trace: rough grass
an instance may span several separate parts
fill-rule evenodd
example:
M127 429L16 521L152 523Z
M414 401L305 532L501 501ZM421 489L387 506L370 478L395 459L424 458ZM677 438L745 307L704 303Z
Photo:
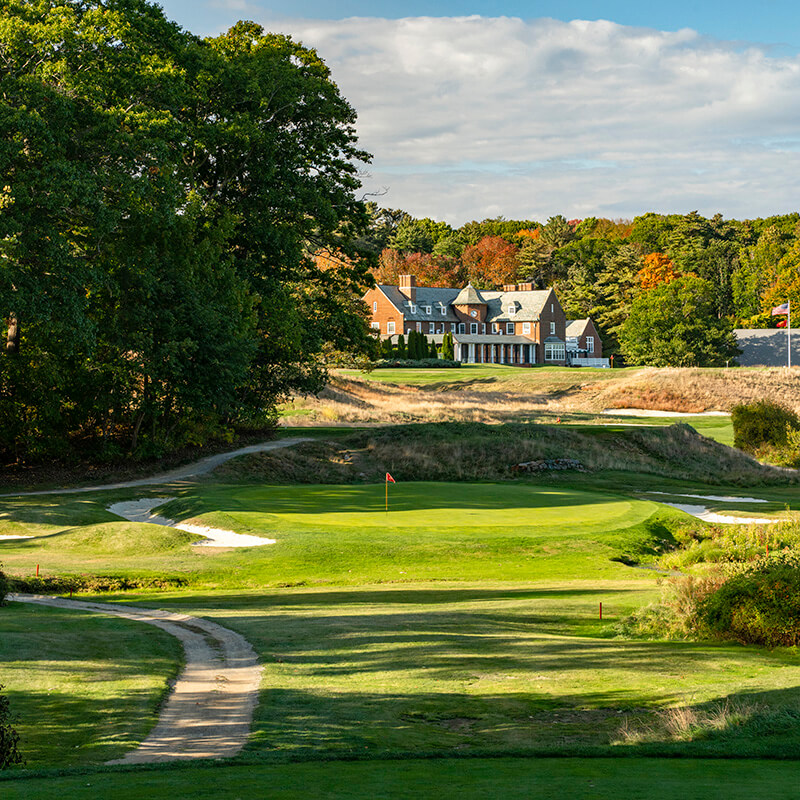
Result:
M702 705L688 705L665 708L645 717L634 714L626 714L618 732L618 743L629 745L666 741L683 742L713 739L736 739L756 733L762 736L783 733L796 728L800 722L800 705L784 706L773 708L752 700L734 697Z
M761 464L751 457L713 441L680 424L667 427L606 427L554 426L516 423L500 426L475 423L444 423L375 429L358 433L334 443L310 442L291 449L244 456L226 463L215 472L215 478L225 481L245 480L275 483L337 483L381 480L387 470L398 480L455 481L507 480L517 476L510 470L514 464L541 459L573 458L593 472L611 471L636 473L712 484L751 485L762 483L788 483L792 479L786 472Z

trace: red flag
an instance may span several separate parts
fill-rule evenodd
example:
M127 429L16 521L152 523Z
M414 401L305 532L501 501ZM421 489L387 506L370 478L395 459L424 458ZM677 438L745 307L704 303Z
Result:
M390 473L386 472L385 478L386 482L396 483L395 479L392 477Z
M782 320L777 323L776 327L780 328L784 328L788 325L786 320Z

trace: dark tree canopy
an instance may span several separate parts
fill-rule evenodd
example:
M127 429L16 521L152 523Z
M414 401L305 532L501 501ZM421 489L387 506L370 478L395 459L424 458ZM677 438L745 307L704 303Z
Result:
M219 38L200 40L167 20L158 6L139 0L0 0L0 317L5 319L6 341L0 359L0 449L23 456L78 436L137 447L145 440L156 448L205 436L237 421L268 419L279 399L290 391L316 391L324 378L323 347L359 351L372 346L358 298L372 281L355 244L369 219L358 197L358 163L370 158L356 146L355 112L340 95L319 55L283 35L266 34L255 23L241 22ZM311 256L322 249L342 256L324 268Z

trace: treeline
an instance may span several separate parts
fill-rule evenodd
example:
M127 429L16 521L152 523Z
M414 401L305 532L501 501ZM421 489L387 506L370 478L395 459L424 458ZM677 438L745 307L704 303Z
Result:
M531 282L538 288L555 287L569 318L592 317L601 330L607 352L624 352L632 362L641 363L644 355L625 345L643 331L622 328L634 310L639 318L659 310L653 306L670 306L663 313L693 316L700 334L710 324L717 332L715 342L659 357L673 363L719 363L735 354L729 334L731 327L771 327L778 321L769 314L772 307L791 299L800 308L800 213L745 221L705 218L696 213L664 215L648 213L629 221L592 218L571 221L556 215L545 222L496 219L469 223L459 228L429 219L416 219L404 212L370 205L370 231L361 242L379 258L374 273L378 282L396 283L398 274L414 273L422 284L437 286L460 286L469 281L480 288L493 288L506 283ZM702 306L693 313L685 300L699 292ZM668 292L664 287L675 281L680 282Z
M326 350L361 350L373 347L359 299L372 279L353 239L369 222L363 204L354 196L360 185L356 163L370 158L356 146L354 116L317 54L285 36L266 34L254 23L239 23L222 36L201 40L168 21L159 7L144 0L0 0L0 315L3 346L0 356L0 459L11 460L70 453L78 444L110 458L125 452L154 456L168 448L229 434L238 426L262 426L274 418L276 402L288 393L322 388ZM335 262L322 265L312 256L322 249L343 255Z

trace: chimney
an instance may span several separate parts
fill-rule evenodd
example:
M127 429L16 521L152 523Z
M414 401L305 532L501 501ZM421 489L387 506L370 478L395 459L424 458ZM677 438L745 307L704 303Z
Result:
M505 292L511 292L516 291L517 288L516 284L504 284L502 290Z
M526 283L521 283L517 285L517 291L533 291L533 282L528 282Z
M399 275L399 291L404 295L412 302L416 302L416 277L413 275Z

